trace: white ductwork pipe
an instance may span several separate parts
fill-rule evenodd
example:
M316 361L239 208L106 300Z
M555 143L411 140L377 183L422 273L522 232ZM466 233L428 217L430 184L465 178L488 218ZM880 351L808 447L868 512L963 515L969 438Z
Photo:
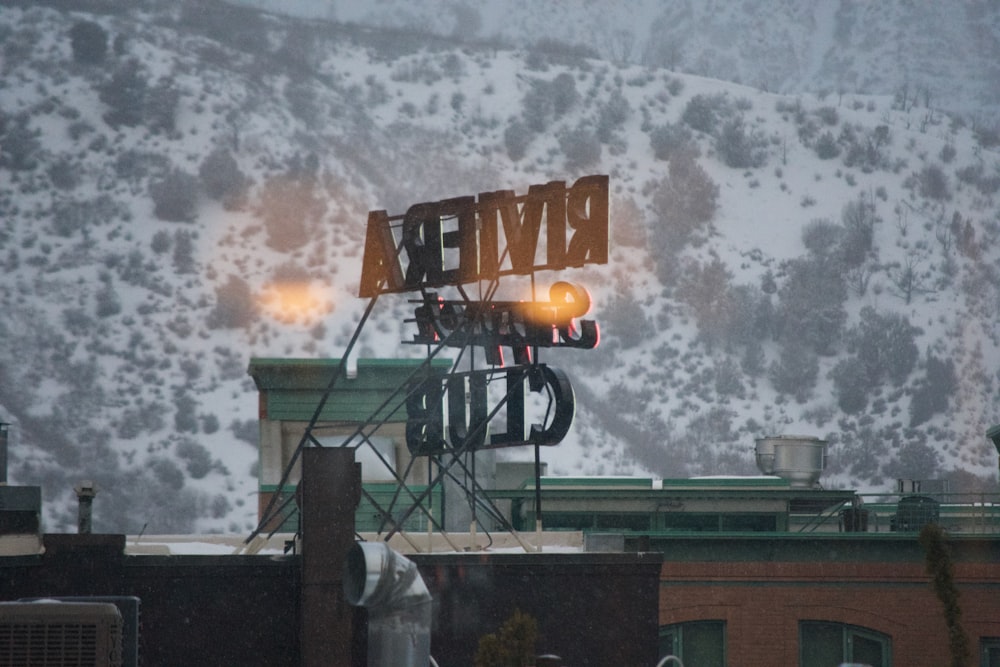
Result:
M382 542L356 542L348 552L343 580L345 598L351 605L367 607L369 614L367 667L427 667L430 662L430 637L432 614L432 598L415 564Z

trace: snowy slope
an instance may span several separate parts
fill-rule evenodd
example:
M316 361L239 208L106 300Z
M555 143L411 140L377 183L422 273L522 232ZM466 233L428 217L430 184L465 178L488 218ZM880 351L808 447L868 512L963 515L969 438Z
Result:
M299 22L190 4L176 10L94 15L13 6L0 13L4 47L0 94L4 166L0 167L0 254L6 277L0 284L0 419L14 423L11 482L44 485L49 531L73 525L73 484L95 478L102 490L95 504L100 529L132 532L247 531L256 523L256 392L245 371L251 356L335 357L341 354L366 303L356 297L366 211L401 213L412 203L578 177L607 172L612 183L612 262L564 276L591 289L604 342L596 352L545 352L574 378L580 404L573 432L546 456L555 474L686 475L752 473L752 439L777 432L828 436L833 454L826 485L880 490L898 476L952 476L959 485L993 484L996 454L982 434L998 418L997 255L996 149L972 126L918 101L903 105L894 94L782 94L665 69L582 58L571 53L478 48L331 23ZM842 412L829 373L853 352L846 336L816 360L816 383L799 397L777 389L766 369L781 360L785 344L769 334L762 338L763 372L741 375L723 392L723 369L740 368L741 345L706 339L704 314L684 277L718 259L728 274L727 289L776 281L769 302L778 306L790 262L808 255L802 231L817 219L840 224L847 203L868 202L875 220L866 289L848 294L845 329L857 326L867 305L917 326L919 358L899 384L872 387L863 413ZM672 162L655 157L653 136L663 126L686 128L696 164L719 190L714 216L674 258L682 270L665 283L660 194ZM760 164L734 169L719 155L717 133L693 130L681 118L695 99L713 99L755 139ZM384 299L361 335L358 357L419 355L423 350L399 344L410 337L405 299ZM176 97L145 98L140 123L109 123L108 83L134 59L147 91L159 86ZM959 380L947 408L912 426L912 397L920 392L934 359L952 359ZM99 24L114 46L99 65L77 63L67 34L80 19ZM221 201L206 192L205 160L218 149L232 156L245 182ZM154 192L174 170L194 179L174 199L194 199L190 220L171 221L156 212ZM847 164L848 147L885 135L878 165ZM830 51L830 14L800 9L801 21L816 24L818 50ZM824 131L839 139L840 155L821 160L815 144ZM802 64L802 86L828 65L813 53ZM917 285L908 303L898 287L908 266ZM547 95L557 78L576 92L559 100ZM587 19L551 16L584 36ZM723 26L695 34L717 43L731 33ZM926 191L930 172L943 174L945 192ZM333 19L372 22L343 6ZM155 126L156 109L172 108L171 123Z
M893 95L905 90L929 98L936 107L973 114L990 123L1000 105L1000 11L995 4L969 1L912 3L900 0L871 3L800 0L744 3L727 0L634 0L624 3L602 0L539 3L526 0L492 0L487 3L458 3L441 0L417 3L382 0L374 3L319 0L229 0L280 14L432 34L440 38L473 44L499 42L523 48L545 43L582 47L609 61L661 67L786 93L833 92Z

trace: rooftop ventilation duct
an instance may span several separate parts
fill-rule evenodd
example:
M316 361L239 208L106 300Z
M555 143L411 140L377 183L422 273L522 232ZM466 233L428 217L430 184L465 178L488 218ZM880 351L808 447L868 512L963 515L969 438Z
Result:
M432 614L432 598L415 564L382 542L357 542L350 549L347 556L343 581L345 598L351 605L367 607L369 614L367 667L426 667L430 662L430 637Z
M756 439L756 463L761 472L767 475L775 475L788 481L792 488L817 488L819 478L826 466L827 441L807 436L783 436Z

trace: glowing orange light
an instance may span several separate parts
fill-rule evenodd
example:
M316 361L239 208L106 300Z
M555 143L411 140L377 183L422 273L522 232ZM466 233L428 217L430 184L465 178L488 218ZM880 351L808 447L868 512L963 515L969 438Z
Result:
M314 282L304 281L276 282L265 286L259 297L259 304L262 310L273 318L284 323L291 324L300 323L310 325L333 311L333 302L329 294L329 289L323 287Z
M525 317L531 321L538 323L549 323L557 325L585 315L590 311L592 300L588 290L580 285L560 281L553 284L549 289L549 302L542 301L528 302L524 310Z

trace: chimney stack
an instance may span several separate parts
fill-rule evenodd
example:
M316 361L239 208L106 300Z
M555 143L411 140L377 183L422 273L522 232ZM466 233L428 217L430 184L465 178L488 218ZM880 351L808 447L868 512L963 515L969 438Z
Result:
M10 423L0 422L0 485L6 485L8 480L8 436Z
M92 531L92 507L93 499L96 494L96 485L90 480L80 482L75 488L79 503L78 512L78 534L90 534Z

